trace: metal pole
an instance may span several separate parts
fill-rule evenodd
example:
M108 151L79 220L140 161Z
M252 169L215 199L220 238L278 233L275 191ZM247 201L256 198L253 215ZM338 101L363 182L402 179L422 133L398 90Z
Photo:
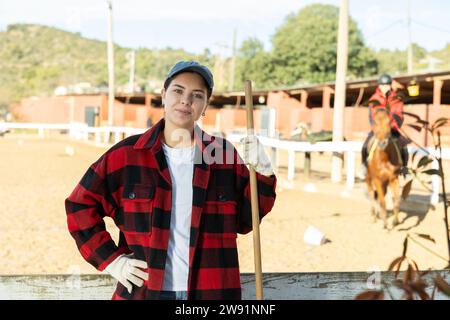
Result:
M115 95L114 91L114 60L113 37L113 30L112 23L113 25L112 16L112 0L107 0L108 6L108 42L107 46L108 66L108 72L109 80L108 85L109 89L108 94L108 125L111 126L114 124L114 117L113 112Z
M343 141L344 114L346 99L346 77L348 62L348 22L349 18L348 5L348 0L341 0L341 4L339 18L338 47L337 58L336 81L333 123L333 142L339 142ZM333 152L332 167L332 182L340 182L342 178L342 171L343 157Z

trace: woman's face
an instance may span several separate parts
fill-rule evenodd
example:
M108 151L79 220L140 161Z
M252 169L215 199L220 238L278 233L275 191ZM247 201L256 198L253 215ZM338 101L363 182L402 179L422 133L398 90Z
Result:
M207 89L203 78L198 74L189 72L185 72L174 77L167 89L162 89L162 100L164 105L165 117L165 121L169 122L176 127L190 129L194 127L194 122L198 120L203 112L206 110L208 100L207 93Z
M387 92L391 91L392 89L391 85L389 84L382 84L384 85L379 85L379 87L381 91L383 94L384 95L386 96Z

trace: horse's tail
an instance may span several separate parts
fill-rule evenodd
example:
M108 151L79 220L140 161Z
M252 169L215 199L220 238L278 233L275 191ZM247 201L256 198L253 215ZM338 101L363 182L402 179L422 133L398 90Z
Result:
M404 201L409 195L411 190L413 180L411 180L407 183L406 183L402 190L402 194L401 197Z

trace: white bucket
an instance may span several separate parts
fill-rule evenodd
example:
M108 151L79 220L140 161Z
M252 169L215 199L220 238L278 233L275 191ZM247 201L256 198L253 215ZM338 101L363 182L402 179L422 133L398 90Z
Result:
M317 246L323 245L326 241L326 237L325 236L321 231L316 228L312 226L309 226L306 230L304 234L304 242L307 244Z

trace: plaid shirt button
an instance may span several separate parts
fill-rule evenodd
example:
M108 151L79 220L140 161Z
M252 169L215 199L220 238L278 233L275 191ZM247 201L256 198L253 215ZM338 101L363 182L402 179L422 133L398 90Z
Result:
M135 199L136 195L134 192L130 192L128 198L131 199Z

